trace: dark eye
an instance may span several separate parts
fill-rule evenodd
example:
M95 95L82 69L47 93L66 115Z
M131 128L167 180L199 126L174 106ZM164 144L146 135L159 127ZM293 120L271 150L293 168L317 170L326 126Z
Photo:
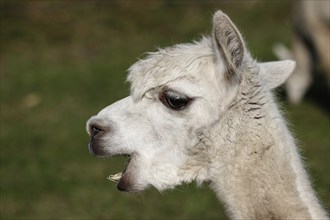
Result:
M192 99L187 96L183 94L174 91L168 90L166 91L165 91L160 95L160 99L163 104L173 110L181 110L190 103L191 100Z

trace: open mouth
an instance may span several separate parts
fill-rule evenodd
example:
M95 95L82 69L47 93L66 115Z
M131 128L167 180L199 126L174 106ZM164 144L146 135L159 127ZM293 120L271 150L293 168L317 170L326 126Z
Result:
M127 158L124 170L121 172L115 173L117 174L112 174L107 177L108 180L118 183L125 173L128 165L131 159L131 156L133 156L128 154L125 154L121 155L115 155L118 156Z
M121 178L122 178L123 172L119 172L119 173L111 175L108 176L107 179L114 182L118 183Z

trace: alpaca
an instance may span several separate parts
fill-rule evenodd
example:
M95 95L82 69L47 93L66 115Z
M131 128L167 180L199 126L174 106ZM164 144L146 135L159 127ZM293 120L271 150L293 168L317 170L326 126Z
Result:
M286 83L286 87L289 101L293 104L299 104L312 83L313 76L312 75L314 69L316 58L320 63L326 77L328 85L330 85L330 55L329 51L330 43L329 39L330 37L330 30L329 26L330 22L330 1L294 1L294 33L292 41L292 51L291 51L281 44L274 45L273 51L279 59L295 59L297 63L294 71L288 79Z
M328 219L327 214L321 206L312 188L293 139L275 103L271 90L283 83L294 69L295 63L289 60L263 63L256 62L249 53L237 28L223 12L217 11L213 18L213 32L211 37L203 37L200 41L188 44L179 44L150 54L144 59L140 60L129 69L128 80L131 84L131 95L105 108L88 120L86 127L91 138L89 149L92 155L102 157L120 155L129 157L129 163L123 172L109 176L110 179L118 182L117 187L120 191L133 192L142 191L151 185L161 191L181 184L196 181L199 185L206 181L225 205L231 219Z

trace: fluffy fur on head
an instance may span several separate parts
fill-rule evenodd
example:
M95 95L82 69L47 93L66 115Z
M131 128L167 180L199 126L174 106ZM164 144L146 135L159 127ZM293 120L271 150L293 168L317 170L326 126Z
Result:
M137 62L129 68L129 74L127 79L131 84L131 94L134 99L141 99L144 94L149 90L165 84L171 81L185 77L201 77L198 73L207 67L209 62L213 62L214 56L214 52L212 46L212 41L207 37L203 37L201 40L193 43L180 44L170 47L164 49L160 49L156 52L148 53L147 57Z

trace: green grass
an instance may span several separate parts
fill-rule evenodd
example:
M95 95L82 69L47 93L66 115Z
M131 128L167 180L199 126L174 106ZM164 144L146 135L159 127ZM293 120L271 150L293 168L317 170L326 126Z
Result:
M94 158L88 153L87 144L89 139L85 131L85 121L105 106L127 95L129 91L128 85L124 83L127 68L146 52L176 43L189 42L211 32L211 15L219 7L228 13L241 30L253 54L260 60L269 60L274 59L271 49L272 44L279 41L289 45L291 32L290 25L290 3L283 1L237 1L218 3L214 1L203 3L196 1L192 3L182 2L174 4L167 1L161 1L137 3L124 1L111 3L84 1L79 2L59 1L2 1L0 5L1 9L1 91L1 135L1 219L221 219L226 218L221 205L206 185L200 188L192 184L181 186L173 190L160 193L153 189L134 195L118 192L114 184L106 180L107 175L122 168L123 160L114 158L105 160ZM316 189L328 210L330 206L329 197L329 114L310 100L295 107L284 105L292 129L298 138Z

